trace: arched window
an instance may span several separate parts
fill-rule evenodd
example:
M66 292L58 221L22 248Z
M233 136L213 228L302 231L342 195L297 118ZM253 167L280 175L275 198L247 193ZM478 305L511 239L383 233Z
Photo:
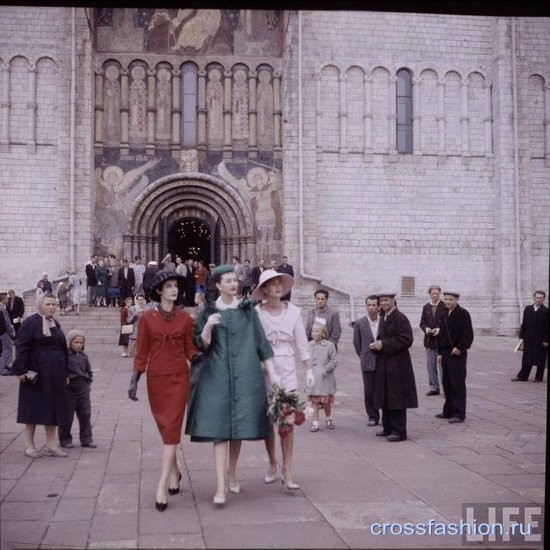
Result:
M195 147L197 143L197 66L192 63L185 63L182 67L181 90L181 103L182 107L181 128L181 139L183 147Z
M413 153L413 148L412 106L412 79L411 74L407 69L402 69L397 72L397 151L400 153Z

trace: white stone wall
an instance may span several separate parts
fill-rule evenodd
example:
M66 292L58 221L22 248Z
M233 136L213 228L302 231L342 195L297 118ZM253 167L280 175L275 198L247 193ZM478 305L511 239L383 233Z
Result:
M414 324L431 282L463 292L462 302L472 313L476 329L508 334L517 328L519 312L515 272L515 181L512 116L510 19L504 18L356 12L303 12L303 67L304 269L307 274L353 295L358 315L364 314L363 302L366 294L389 287L401 291L401 276L415 276L416 296L400 298L400 304ZM537 150L528 160L520 142L521 246L522 299L528 300L534 285L547 290L548 234L548 190L550 180L544 157L546 127L540 120L547 105L543 79L529 76L529 71L548 72L550 19L518 20L518 71L520 138ZM298 260L298 105L297 100L298 32L296 15L287 32L287 77L285 81L285 240L287 253ZM408 68L413 75L414 155L395 153L395 74L401 68ZM316 283L304 281L297 288L303 290L305 302ZM339 299L347 317L351 316L343 293Z
M71 8L1 6L0 11L0 52L2 107L0 127L0 186L2 190L3 214L0 218L0 288L14 288L18 293L34 286L44 270L52 279L64 273L70 266L69 238L70 98ZM76 10L77 41L76 108L75 232L76 266L79 271L90 251L91 175L91 111L93 103L91 92L91 54L88 25L83 8Z

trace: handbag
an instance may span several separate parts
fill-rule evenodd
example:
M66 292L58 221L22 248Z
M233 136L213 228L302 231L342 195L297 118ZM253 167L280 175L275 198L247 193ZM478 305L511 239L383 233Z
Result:
M125 324L123 325L121 325L121 334L124 335L129 335L133 333L134 324Z

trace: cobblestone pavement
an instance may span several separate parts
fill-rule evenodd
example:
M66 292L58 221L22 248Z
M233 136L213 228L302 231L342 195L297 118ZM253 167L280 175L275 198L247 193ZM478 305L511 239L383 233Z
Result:
M94 437L98 449L69 448L69 458L28 458L23 455L22 426L16 423L17 381L14 377L0 377L1 446L1 548L242 548L265 547L296 548L461 548L463 543L460 535L376 534L375 523L460 523L463 503L510 503L544 505L547 384L509 382L519 369L520 355L511 353L516 339L500 337L477 337L468 359L468 420L463 424L452 425L433 416L442 410L443 396L429 397L424 355L420 335L416 334L412 351L420 408L408 411L409 440L392 444L374 435L378 428L367 426L362 399L362 385L358 361L349 343L341 347L336 375L339 389L334 408L335 430L310 433L307 425L296 429L294 473L302 489L290 492L277 483L267 485L262 481L267 465L262 442L244 442L239 467L242 490L239 495L229 494L225 507L217 510L211 502L215 487L211 444L191 443L186 435L177 455L183 474L181 494L170 496L168 509L162 514L153 508L160 466L161 442L148 407L145 382L141 380L136 403L126 397L132 359L121 358L117 345L87 345L96 376L92 391ZM37 445L45 442L42 427L37 428Z

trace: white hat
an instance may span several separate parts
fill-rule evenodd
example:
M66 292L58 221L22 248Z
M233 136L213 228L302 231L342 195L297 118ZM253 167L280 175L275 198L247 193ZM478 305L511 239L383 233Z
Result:
M252 294L251 298L254 300L259 302L266 298L262 286L268 281L274 278L279 277L281 278L283 289L283 295L286 295L291 289L294 283L293 277L288 274L284 273L280 273L271 269L267 269L269 270L264 270L261 274L258 285Z

